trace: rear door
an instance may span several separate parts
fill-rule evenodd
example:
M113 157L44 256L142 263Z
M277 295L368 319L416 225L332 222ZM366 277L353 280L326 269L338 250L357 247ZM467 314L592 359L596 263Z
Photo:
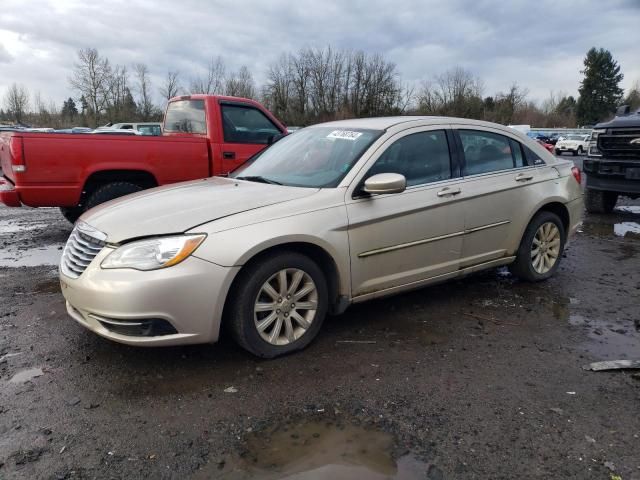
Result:
M252 156L266 147L275 136L283 134L279 128L261 111L257 108L247 104L231 102L220 102L220 110L223 136L222 142L218 147L218 152L222 173L227 173L242 164Z
M460 267L464 268L502 258L513 254L513 248L519 244L522 224L528 221L538 201L539 196L537 192L539 184L557 176L550 168L542 168L545 162L518 141L516 136L511 136L502 131L488 127L473 127L458 125L456 129L456 136L463 160L462 173L463 177L465 232Z
M399 173L407 178L407 188L403 193L370 196L359 194L357 189L348 195L346 203L349 221L349 237L352 271L352 293L354 297L372 295L378 292L417 283L424 280L457 272L461 251L464 226L464 215L460 199L463 194L456 164L452 161L451 150L453 139L443 127L421 127L406 130L394 136L385 143L373 163L357 182L359 186L368 178L379 173Z

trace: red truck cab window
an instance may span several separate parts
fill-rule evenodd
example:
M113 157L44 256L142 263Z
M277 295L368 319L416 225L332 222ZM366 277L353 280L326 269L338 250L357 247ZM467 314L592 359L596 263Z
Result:
M179 100L170 103L166 111L164 131L171 133L207 134L205 107L204 100Z

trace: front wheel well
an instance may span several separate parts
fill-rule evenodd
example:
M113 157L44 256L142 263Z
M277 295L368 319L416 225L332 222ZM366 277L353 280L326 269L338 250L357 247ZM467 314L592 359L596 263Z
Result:
M83 187L82 194L79 203L82 204L91 193L101 186L109 183L118 182L128 182L139 186L144 189L155 187L158 183L154 175L146 171L140 170L106 170L92 173L87 179Z
M230 304L230 300L237 290L240 274L244 270L265 258L281 252L294 252L302 254L313 260L323 272L327 281L329 297L329 312L336 312L340 307L340 283L338 269L335 261L331 255L321 247L311 243L303 242L293 242L270 247L257 253L244 264L236 275L229 289L223 311L223 318Z

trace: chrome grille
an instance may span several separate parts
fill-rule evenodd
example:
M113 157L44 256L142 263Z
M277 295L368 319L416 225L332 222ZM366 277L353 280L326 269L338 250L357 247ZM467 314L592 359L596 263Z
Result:
M61 266L62 272L67 276L74 278L78 278L85 270L96 256L106 244L106 235L84 223L78 223L72 232L66 244L62 255Z

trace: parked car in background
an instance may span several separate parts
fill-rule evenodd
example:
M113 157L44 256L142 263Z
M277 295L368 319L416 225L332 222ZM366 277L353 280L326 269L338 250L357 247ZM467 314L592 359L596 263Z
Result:
M352 304L456 278L484 269L508 265L513 273L527 281L545 280L557 271L566 242L580 223L583 206L579 171L572 162L557 159L534 141L512 129L488 122L442 117L390 117L339 121L311 126L285 137L253 158L229 175L153 189L110 202L84 214L75 227L61 256L60 279L68 313L83 326L106 338L133 345L174 345L217 341L223 322L240 346L260 357L273 357L305 348L318 333L327 313L340 313Z
M136 130L117 129L109 128L100 128L94 130L88 133L95 134L120 135L142 135L142 133Z
M133 130L139 132L143 135L150 135L157 136L162 135L162 123L158 122L125 122L121 123L110 124L98 128L97 130L107 129L112 130Z
M586 198L585 202L587 211L594 213L608 213L612 211L621 195L634 199L640 197L640 110L632 113L627 105L618 109L618 114L613 120L599 124L595 126L590 139L588 151L588 158L583 161L583 169L586 174Z
M236 168L252 156L286 133L285 127L259 103L244 98L203 95L173 97L167 108L162 136L137 135L131 130L110 130L108 135L95 134L79 135L52 133L36 133L17 131L0 134L0 160L3 174L0 178L0 201L8 206L59 207L66 218L73 223L84 211L99 204L124 195L160 185L224 174Z
M542 140L538 138L537 137L536 141L545 148L548 152L553 153L554 151L554 145L550 143L547 143Z
M586 154L587 153L590 134L568 134L563 139L558 141L555 145L555 153L558 155L568 152L572 153L574 156Z

